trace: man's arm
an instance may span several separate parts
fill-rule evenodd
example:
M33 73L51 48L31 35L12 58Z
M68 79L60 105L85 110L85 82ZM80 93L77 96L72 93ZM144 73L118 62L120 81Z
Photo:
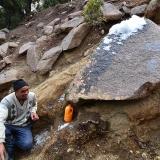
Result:
M37 103L36 96L34 94L33 102L33 106L31 112L31 119L34 121L38 120L39 118L36 112L37 110Z
M5 125L4 124L8 116L8 108L4 105L1 103L0 104L0 157L2 160L5 156L5 148L3 143L5 142Z

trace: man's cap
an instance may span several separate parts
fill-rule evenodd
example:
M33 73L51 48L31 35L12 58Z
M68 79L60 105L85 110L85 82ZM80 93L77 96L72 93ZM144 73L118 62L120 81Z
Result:
M18 91L16 90L23 88L25 86L29 86L27 82L26 83L23 79L20 79L13 81L13 87L14 91Z

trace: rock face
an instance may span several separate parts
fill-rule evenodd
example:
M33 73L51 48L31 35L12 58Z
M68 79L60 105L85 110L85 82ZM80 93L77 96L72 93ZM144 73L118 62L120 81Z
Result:
M82 15L82 11L79 11L72 13L68 15L69 20L70 19L74 19L72 18L78 17Z
M53 27L59 23L60 23L61 19L59 18L57 18L55 19L48 24L48 26L53 26Z
M160 0L151 0L148 6L147 7L146 11L145 12L145 16L150 19L154 21L159 24L160 24Z
M160 30L159 26L148 20L147 19L147 23L144 27L143 30L130 37L126 40L123 40L123 43L118 40L121 39L125 39L124 35L120 33L117 38L117 35L111 34L113 30L119 26L114 26L114 28L111 28L110 33L102 42L90 59L90 61L83 71L79 74L70 87L68 96L67 100L76 102L80 99L88 99L111 100L116 100L137 99L149 95L152 90L159 84L160 66L159 64L160 58L159 54L160 50L159 46L160 44L160 35L158 34Z
M102 6L102 10L103 16L105 21L120 20L122 18L122 14L113 4L109 3L104 3L103 8Z
M4 67L5 69L6 64L4 60L1 60L0 63L0 72Z
M133 15L136 15L143 16L145 12L145 10L147 6L147 4L143 4L145 5L138 6L131 9L131 13L129 14Z
M50 35L53 31L53 26L45 26L44 29L44 34L46 35Z
M53 65L59 56L62 51L62 48L59 46L52 48L46 52L45 52L43 56L39 62L37 66L37 69L40 74L44 74L51 70Z
M68 50L79 46L84 38L85 38L89 31L89 26L85 23L82 24L75 28L71 30L69 34L64 38L62 42L62 46L63 50Z

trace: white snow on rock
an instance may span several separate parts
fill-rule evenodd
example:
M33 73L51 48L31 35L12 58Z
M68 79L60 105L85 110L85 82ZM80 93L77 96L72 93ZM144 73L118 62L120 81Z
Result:
M39 134L34 137L35 145L36 146L43 146L43 145L46 141L47 140L51 137L50 136L49 131L45 131L47 130L43 131Z
M126 39L132 35L133 35L140 30L142 30L145 25L147 24L144 17L140 17L136 15L133 15L130 19L122 21L122 22L115 25L111 27L107 36L103 38L103 43L107 46L103 46L103 49L107 51L109 51L111 47L111 42L114 42L118 44L119 45L123 45L123 42L122 41L126 40ZM99 48L100 47L97 47L97 51ZM114 38L112 35L115 35ZM112 38L110 37L112 36Z
M129 20L125 20L120 23L115 25L112 27L111 28L109 31L109 35L120 35L120 38L123 40L127 39L127 38L135 33L139 30L142 30L144 25L146 25L146 22L143 16L142 18L135 15L133 15Z

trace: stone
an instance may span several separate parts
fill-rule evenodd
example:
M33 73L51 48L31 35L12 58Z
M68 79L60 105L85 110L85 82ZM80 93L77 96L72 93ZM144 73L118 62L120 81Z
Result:
M37 70L37 65L39 61L40 57L39 49L38 49L37 45L32 45L27 52L27 64L30 66L31 70L31 71L36 72Z
M48 24L48 26L53 26L53 27L58 24L60 23L61 19L59 18L57 18L55 19Z
M145 12L145 10L147 6L147 4L142 5L138 6L137 6L131 9L130 15L131 14L132 15L136 15L143 16Z
M36 44L39 45L45 44L43 43L46 42L48 38L46 37L48 36L44 35L42 36L36 40Z
M4 32L0 31L0 44L6 40L6 34Z
M44 29L44 34L46 35L50 35L53 31L53 26L45 26Z
M18 44L14 42L8 42L9 47L13 48L17 48L18 46Z
M4 28L0 30L1 31L5 33L9 33L10 32L9 29L5 28Z
M20 47L19 51L19 55L24 54L22 53L27 53L27 52L31 46L35 44L34 42L29 42L24 44Z
M59 24L57 25L55 25L54 29L54 33L59 34L62 32L61 27L61 25Z
M11 56L7 56L2 59L4 60L6 64L12 64L12 54Z
M70 86L68 92L67 100L70 101L77 102L81 99L89 100L93 99L98 100L120 100L139 99L148 96L156 87L159 83L160 75L160 54L159 56L160 48L160 35L158 34L160 31L160 27L154 23L149 20L146 20L146 24L142 31L136 31L139 33L135 33L122 43L119 42L120 36L111 34L105 37L92 55L88 63L84 69L78 74L73 82Z
M109 3L104 3L103 8L102 6L102 11L104 19L104 21L108 22L109 21L120 20L121 19L123 15L122 14L113 4Z
M9 47L9 43L8 42L1 45L0 46L0 56L4 57L7 56L7 52Z
M44 54L39 62L37 66L37 70L41 75L42 73L42 75L47 73L51 70L53 65L56 61L62 51L62 47L58 46L53 48L52 48L44 53Z
M44 23L42 22L40 22L37 26L37 28L43 28L44 27Z
M146 17L152 20L158 24L160 24L160 0L151 0L149 4L146 9L145 13L145 17Z
M68 18L71 19L75 18L76 17L82 16L82 11L76 11L78 12L74 12L68 15Z
M82 23L84 22L84 17L80 16L82 17L76 17L71 20L70 20L66 22L61 25L61 30L64 31L68 31L78 26Z
M122 8L125 14L130 14L131 13L131 9L126 6L122 6Z
M0 71L4 69L6 65L6 64L4 60L1 60L0 63Z
M17 79L18 73L15 69L9 69L11 70L7 70L5 71L0 73L0 91L4 89L4 88L7 84L12 82L12 81Z
M63 50L67 50L72 49L79 46L88 33L90 28L86 23L84 23L75 28L70 31L68 35L64 38L62 42L62 46Z

